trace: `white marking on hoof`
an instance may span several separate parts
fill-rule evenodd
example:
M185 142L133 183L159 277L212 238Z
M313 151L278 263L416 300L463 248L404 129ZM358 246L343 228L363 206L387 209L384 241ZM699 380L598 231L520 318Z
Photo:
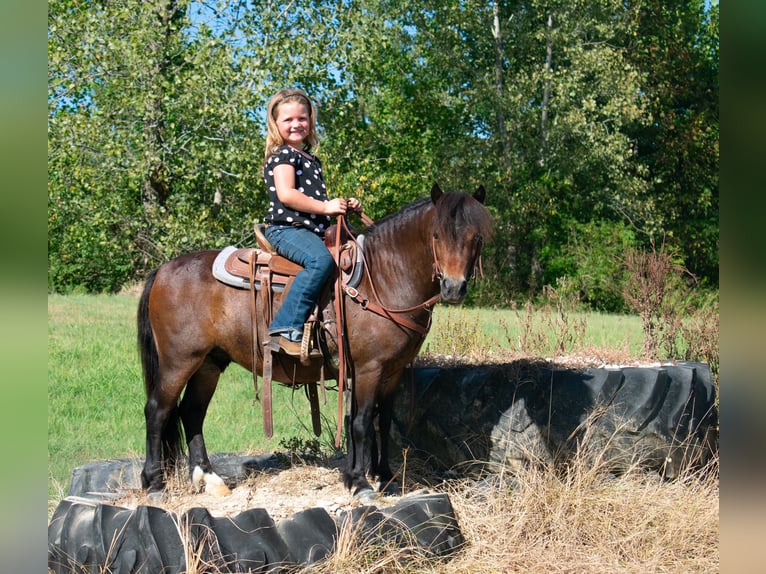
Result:
M216 473L204 473L205 488L205 492L214 496L227 496L231 494L231 490L226 485L222 479Z
M205 473L204 472L199 465L194 467L192 474L192 485L197 492L201 491L203 478Z

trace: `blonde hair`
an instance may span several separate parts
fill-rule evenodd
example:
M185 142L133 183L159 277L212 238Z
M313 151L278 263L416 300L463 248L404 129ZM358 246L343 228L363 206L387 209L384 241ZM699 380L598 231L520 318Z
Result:
M297 103L306 105L309 111L309 131L303 141L304 149L306 151L312 150L316 151L319 146L319 141L316 130L316 106L304 91L297 89L282 89L272 96L267 107L267 132L264 161L268 162L269 157L281 146L285 143L280 135L276 122L276 118L279 106L285 103Z

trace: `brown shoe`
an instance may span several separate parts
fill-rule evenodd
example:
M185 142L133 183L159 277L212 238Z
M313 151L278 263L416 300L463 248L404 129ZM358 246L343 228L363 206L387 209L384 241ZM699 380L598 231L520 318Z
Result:
M299 357L301 354L301 341L291 341L282 334L279 338L278 343L281 349L287 354L291 356Z

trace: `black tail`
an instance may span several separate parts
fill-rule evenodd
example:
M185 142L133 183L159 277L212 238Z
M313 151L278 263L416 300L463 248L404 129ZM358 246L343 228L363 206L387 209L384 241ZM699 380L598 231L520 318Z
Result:
M158 366L158 355L149 318L149 297L156 275L157 271L155 270L148 275L139 303L137 321L138 346L141 359L145 391L147 398L150 396L157 383L159 369Z
M147 277L144 289L140 298L137 317L137 326L138 346L141 359L145 391L147 399L147 410L149 406L149 402L159 381L159 360L149 315L149 296L157 274L157 270L153 270ZM162 430L163 457L166 461L171 463L175 461L184 453L183 444L183 434L177 405L171 412Z

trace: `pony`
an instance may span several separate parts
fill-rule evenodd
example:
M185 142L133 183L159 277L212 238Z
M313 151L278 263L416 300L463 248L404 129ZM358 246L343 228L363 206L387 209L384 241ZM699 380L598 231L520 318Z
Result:
M430 194L373 223L364 230L364 274L357 288L338 292L345 305L342 325L351 375L345 417L347 460L342 479L346 487L360 499L376 495L368 478L376 480L378 491L396 483L389 462L388 440L392 417L394 391L405 369L417 355L430 327L434 304L462 304L470 281L480 262L481 248L492 232L492 217L484 205L485 191L481 185L474 193L444 192L435 184ZM203 435L203 421L221 375L232 361L257 375L263 373L262 353L253 352L256 321L251 292L221 283L211 272L218 250L209 250L183 254L166 262L149 274L138 305L137 328L145 391L146 457L141 476L142 487L152 493L165 489L165 471L182 457L185 437L191 481L197 486L204 481L208 491L227 492L227 487L211 466ZM323 375L323 368L339 381L343 378L328 360L312 361L308 366L287 354L276 355L273 380L286 385L315 384ZM278 306L280 296L273 295Z

